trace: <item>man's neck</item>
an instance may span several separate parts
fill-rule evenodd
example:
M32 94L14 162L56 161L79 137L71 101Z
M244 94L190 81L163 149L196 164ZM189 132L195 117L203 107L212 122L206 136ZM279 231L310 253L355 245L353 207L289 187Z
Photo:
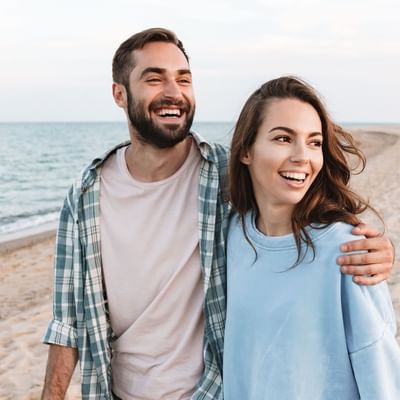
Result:
M140 181L147 182L153 182L163 180L174 174L184 163L190 151L192 140L191 135L184 140L171 148L163 149L159 149L152 146L133 139L125 154L126 161L129 172L131 176Z

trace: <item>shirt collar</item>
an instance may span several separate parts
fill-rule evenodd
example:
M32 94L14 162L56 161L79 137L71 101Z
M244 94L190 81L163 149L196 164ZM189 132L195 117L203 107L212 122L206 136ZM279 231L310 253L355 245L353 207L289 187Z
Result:
M86 191L95 181L104 163L110 155L114 154L116 151L122 147L128 146L131 142L128 140L113 147L106 152L102 155L95 158L83 172L82 177L82 191ZM202 137L201 135L194 131L191 131L190 134L193 138L198 148L203 159L210 162L215 162L212 150L212 144Z

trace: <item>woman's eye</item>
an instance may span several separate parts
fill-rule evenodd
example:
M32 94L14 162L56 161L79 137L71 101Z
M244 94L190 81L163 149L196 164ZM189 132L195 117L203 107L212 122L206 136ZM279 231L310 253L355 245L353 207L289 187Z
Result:
M321 147L322 145L322 141L320 140L314 140L316 141L312 141L311 144L313 146L317 147Z
M287 136L278 136L273 139L280 142L290 142L290 138Z

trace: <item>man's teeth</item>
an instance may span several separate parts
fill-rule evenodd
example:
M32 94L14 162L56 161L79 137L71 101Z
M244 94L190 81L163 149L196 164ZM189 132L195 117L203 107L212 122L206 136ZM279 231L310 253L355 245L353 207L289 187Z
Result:
M287 179L299 181L304 181L306 177L306 175L305 173L291 172L282 172L281 175L282 176Z
M160 116L175 116L179 117L181 113L179 109L162 109L157 112L157 114Z

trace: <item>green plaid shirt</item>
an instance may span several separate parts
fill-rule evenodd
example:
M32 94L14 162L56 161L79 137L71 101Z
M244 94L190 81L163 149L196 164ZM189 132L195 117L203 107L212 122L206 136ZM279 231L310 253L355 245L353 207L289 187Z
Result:
M94 160L83 172L80 178L70 189L61 211L56 243L53 312L53 319L50 323L43 341L48 344L55 344L78 348L79 354L83 399L112 399L111 386L111 343L113 334L109 321L108 308L102 273L102 261L100 247L99 197L101 168L107 157L121 147L129 143L125 142L117 146L101 157ZM205 327L203 351L204 359L204 372L192 397L193 400L208 399L223 399L222 378L223 340L226 306L225 244L228 220L229 206L224 200L223 185L226 175L228 157L226 148L217 144L209 144L196 134L192 133L202 156L199 185L199 242L205 298L204 307Z

